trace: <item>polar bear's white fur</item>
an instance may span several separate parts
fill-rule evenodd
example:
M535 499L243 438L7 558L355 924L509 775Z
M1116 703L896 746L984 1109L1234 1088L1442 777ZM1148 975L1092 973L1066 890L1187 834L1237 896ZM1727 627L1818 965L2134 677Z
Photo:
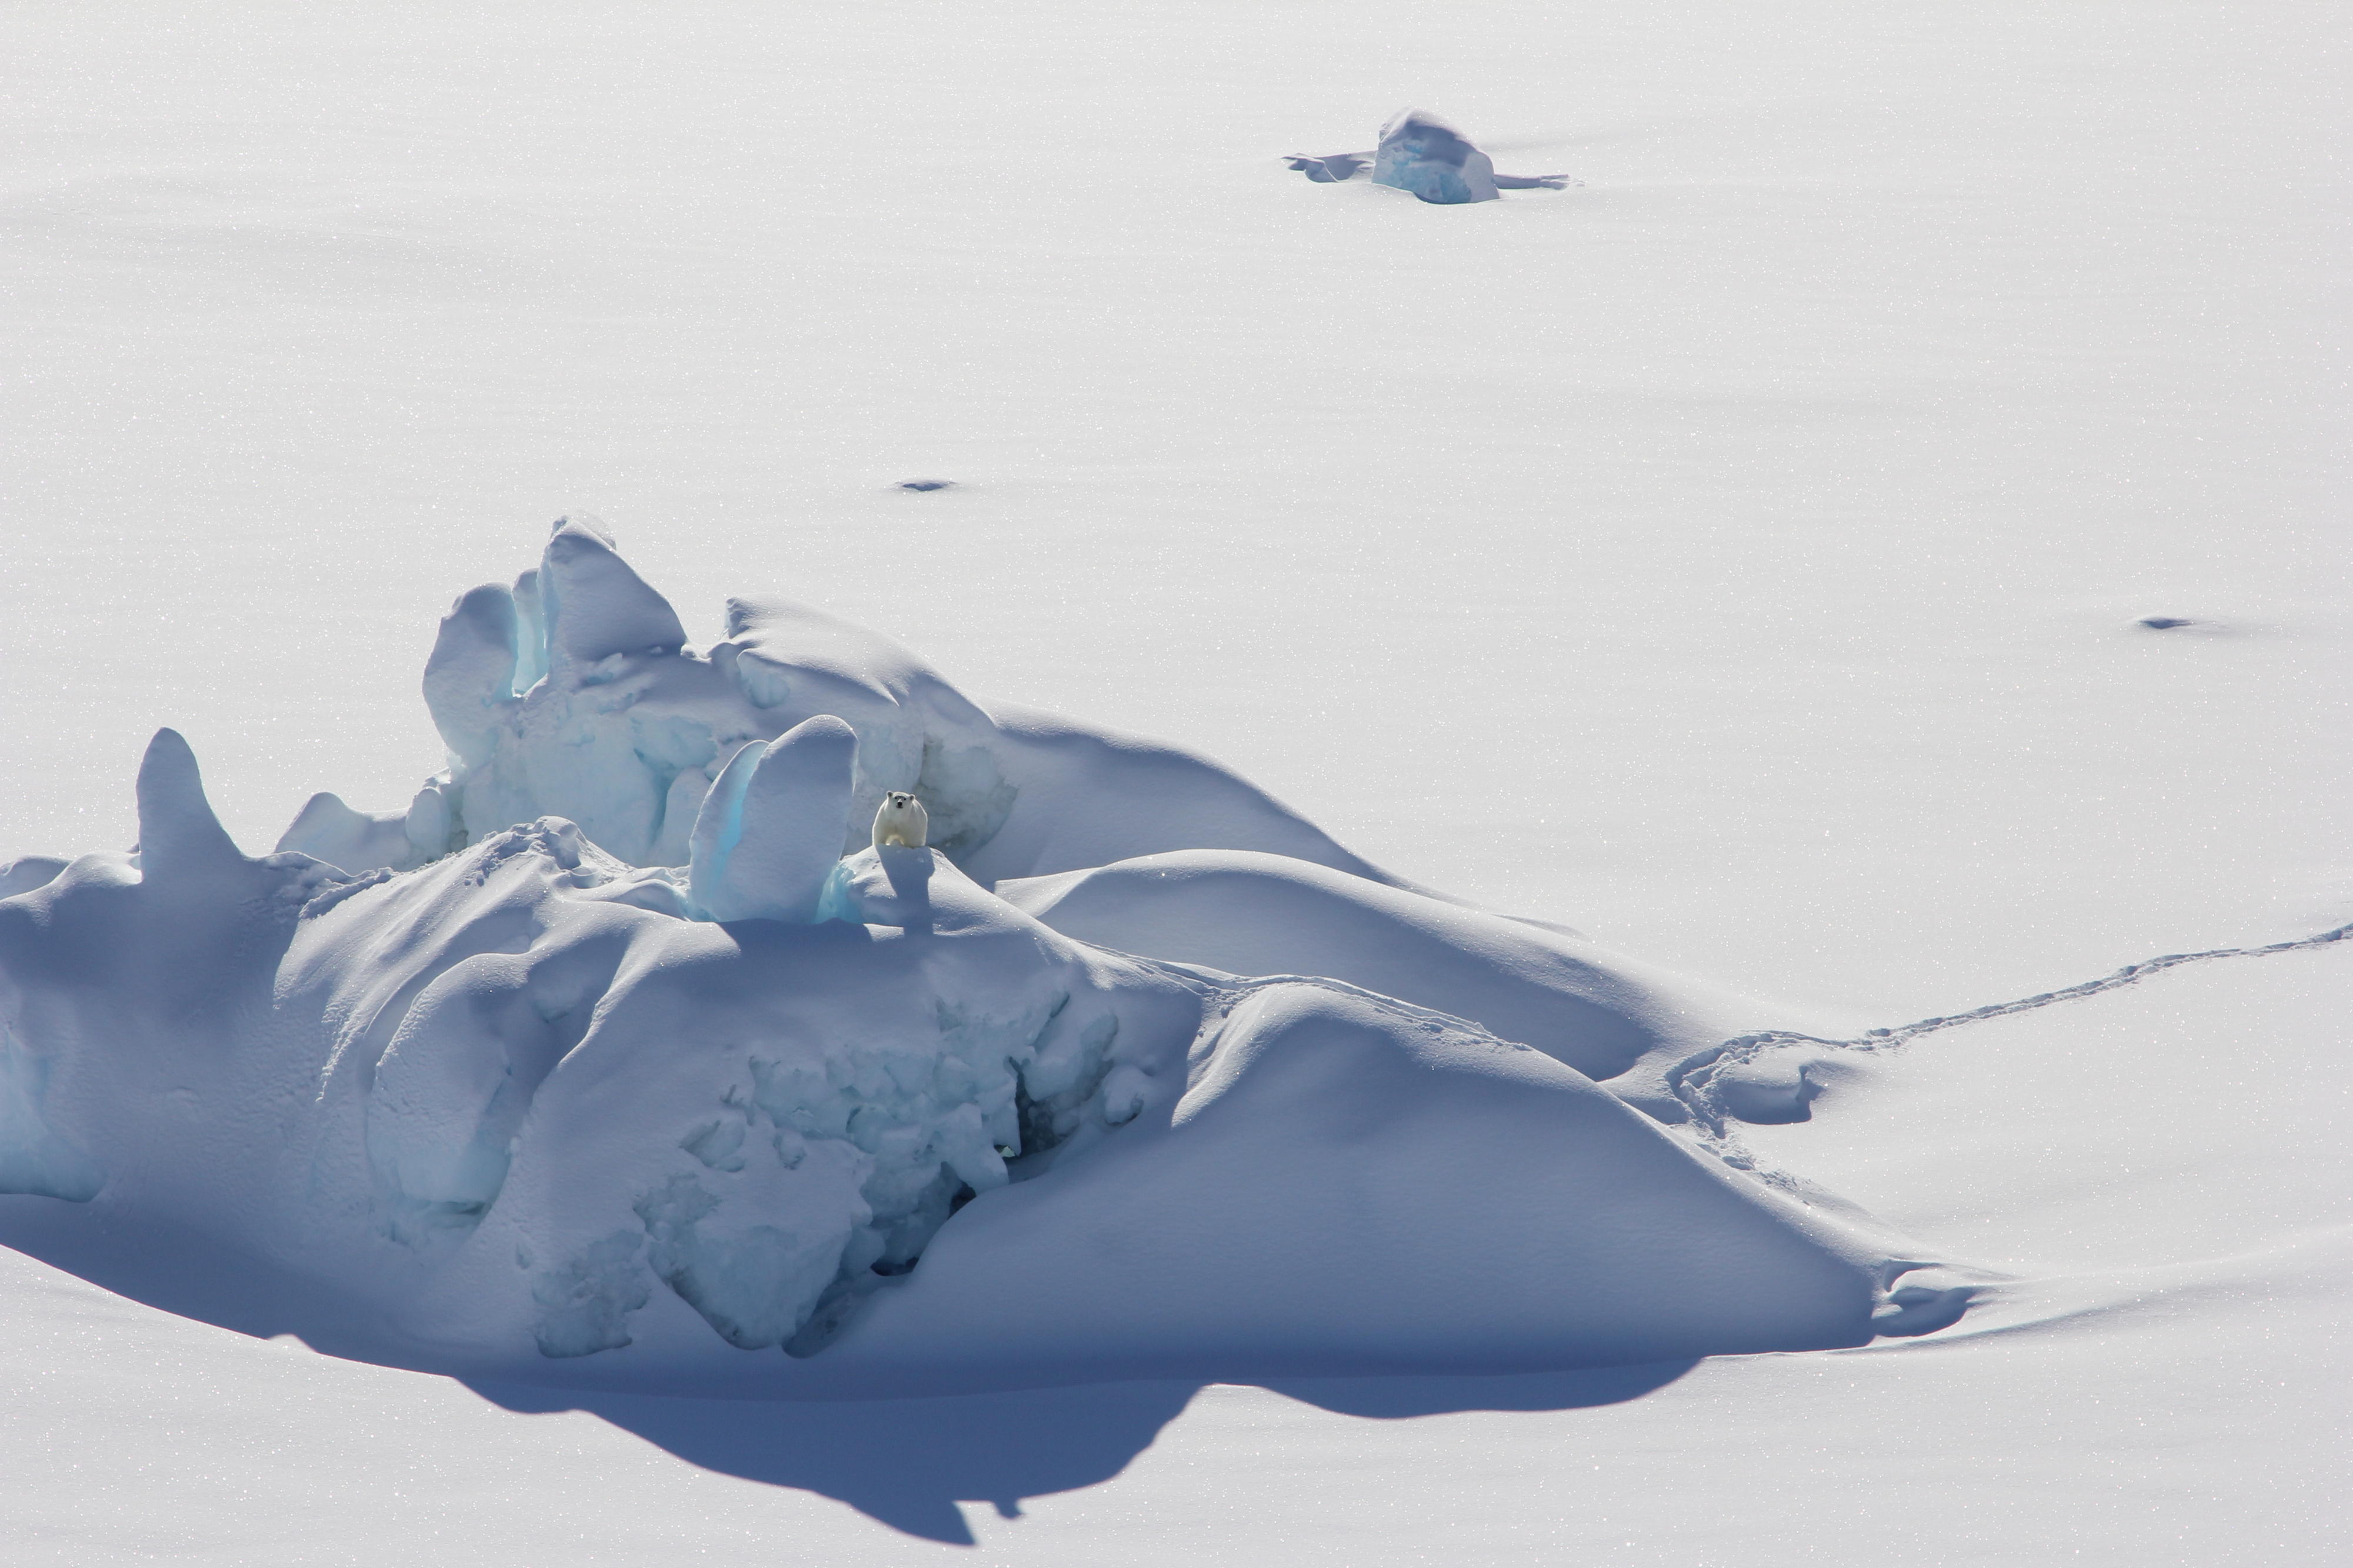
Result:
M872 839L874 847L899 846L922 848L926 844L928 819L924 806L913 794L894 791L888 794L879 806L873 824Z

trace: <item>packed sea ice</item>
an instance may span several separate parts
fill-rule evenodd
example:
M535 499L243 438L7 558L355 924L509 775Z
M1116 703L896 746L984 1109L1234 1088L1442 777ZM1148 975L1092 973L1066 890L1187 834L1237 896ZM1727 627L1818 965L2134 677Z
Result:
M1115 1375L1519 1369L1854 1344L1951 1322L1969 1292L1897 1283L1923 1262L1860 1213L1727 1163L1673 1091L1674 1069L1757 1018L1739 1002L1542 924L1400 883L1216 763L1174 749L970 698L895 643L783 600L731 601L725 638L702 650L593 521L561 521L533 569L459 597L428 657L423 690L448 756L405 811L368 814L317 795L269 855L247 857L217 823L182 737L158 732L138 776L139 848L0 869L0 1190L57 1199L123 1249L167 1234L238 1259L257 1289L315 1302L320 1342L375 1359L451 1371L528 1368L607 1382L830 1393ZM921 803L925 843L882 842L876 810L893 791Z

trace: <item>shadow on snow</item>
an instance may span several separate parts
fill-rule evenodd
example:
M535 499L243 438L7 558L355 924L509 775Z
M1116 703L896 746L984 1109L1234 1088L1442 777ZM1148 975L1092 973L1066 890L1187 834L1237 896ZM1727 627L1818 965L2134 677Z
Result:
M678 1398L476 1381L468 1385L487 1400L522 1414L586 1411L705 1469L831 1497L904 1533L953 1544L976 1544L957 1503L987 1502L1004 1519L1019 1518L1023 1500L1087 1488L1115 1477L1185 1410L1204 1383L1164 1379L916 1398L794 1402ZM1683 1376L1696 1362L1678 1362L1514 1375L1342 1377L1262 1381L1270 1391L1340 1414L1379 1420L1469 1410L1539 1411L1608 1405L1638 1398Z

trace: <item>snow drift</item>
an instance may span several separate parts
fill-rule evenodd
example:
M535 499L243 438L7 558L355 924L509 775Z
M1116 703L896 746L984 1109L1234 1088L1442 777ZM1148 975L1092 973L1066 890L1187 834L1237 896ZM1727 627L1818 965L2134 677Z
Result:
M1862 1342L1907 1261L1717 1159L1669 1126L1684 1112L1641 1068L1720 1040L1735 1005L1561 931L1403 887L1229 772L1191 754L973 700L895 643L781 601L733 601L723 642L691 650L675 615L592 523L564 521L533 572L462 595L439 629L423 686L449 756L406 811L369 815L317 796L271 855L246 857L218 826L185 741L160 731L138 775L139 848L0 869L0 1184L13 1205L71 1204L122 1237L190 1237L365 1311L335 1326L353 1352L436 1368L566 1367L597 1379L826 1392L1163 1371L1213 1374L1535 1366ZM875 801L911 790L929 811L933 847L865 846Z

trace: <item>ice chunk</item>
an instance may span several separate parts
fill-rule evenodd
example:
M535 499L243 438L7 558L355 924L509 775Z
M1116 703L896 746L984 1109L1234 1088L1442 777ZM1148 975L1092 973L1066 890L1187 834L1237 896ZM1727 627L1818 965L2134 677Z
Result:
M513 689L516 696L522 696L548 674L548 642L543 604L539 587L540 571L535 566L520 573L512 589L518 623L518 658Z
M844 1141L822 1140L801 1146L800 1155L788 1169L765 1141L744 1170L674 1176L635 1205L649 1239L649 1257L656 1274L730 1343L745 1350L780 1345L806 1324L824 1290L835 1281L853 1236L872 1215L859 1189L873 1163Z
M638 1230L623 1229L604 1237L584 1248L578 1256L532 1279L532 1295L538 1310L533 1333L541 1354L552 1358L575 1358L628 1346L632 1342L626 1326L629 1314L644 1307L650 1299L650 1280L640 1258L645 1237Z
M512 1140L531 1090L548 1063L517 1063L515 1048L544 1031L523 996L529 971L522 959L506 954L480 954L457 963L434 979L410 1006L374 1072L366 1112L366 1136L387 1229L396 1238L415 1244L437 1231L470 1228L493 1203L507 1174Z
M558 519L537 578L552 667L586 668L617 654L675 653L686 641L683 626L666 599L649 586L617 554L611 534L593 519Z
M702 804L691 840L690 889L695 902L713 920L766 919L806 922L816 919L828 879L840 859L850 815L859 745L856 734L839 718L812 717L770 743L749 742L731 759Z
M1427 111L1410 109L1400 111L1384 126L1379 144L1374 152L1316 155L1288 154L1286 165L1317 184L1345 183L1369 168L1373 182L1411 193L1425 201L1447 205L1496 200L1500 189L1560 188L1573 183L1563 175L1514 176L1496 174L1491 158L1449 122Z
M0 865L0 900L46 886L66 868L68 862L60 858L36 855L24 857Z
M678 866L689 858L689 835L724 757L823 713L843 721L858 736L852 816L839 853L867 843L865 825L889 791L916 793L929 814L928 842L986 879L1045 873L1176 847L1223 846L1285 853L1389 881L1278 803L1205 758L1035 714L984 710L917 655L890 638L782 599L730 600L727 637L701 657L682 647L670 609L622 563L602 529L575 519L561 525L540 568L522 574L512 591L479 587L461 599L443 625L427 671L427 698L449 753L448 770L399 825L408 847L391 835L392 817L320 803L280 843L352 869L415 867L457 846L543 816L572 820L601 847L637 866Z
M449 852L454 847L453 837L454 827L449 794L438 779L421 787L414 798L402 824L410 852L406 866L423 865Z
M121 857L85 856L0 904L0 1188L89 1198L104 1222L207 1236L380 1310L388 1328L369 1352L467 1364L614 1354L616 1374L744 1376L737 1347L775 1349L754 1375L800 1391L925 1368L1229 1372L1531 1365L1859 1342L1885 1258L1630 1112L1588 1080L1693 1024L1693 995L1568 939L1389 885L1281 805L1203 758L1035 714L980 709L903 647L807 610L738 604L711 658L684 652L671 615L589 524L565 523L528 586L475 589L445 620L425 680L453 758L402 813L371 816L319 796L288 838L369 876L347 877L303 853L246 860L213 816L185 742L158 733L138 779L144 879ZM868 842L883 788L921 793L935 847ZM555 668L533 679L530 604L543 609ZM1069 873L1006 890L1060 931L982 884L1018 870ZM663 845L684 853L684 872L625 864ZM1415 1000L1534 1039L1541 1056ZM1239 979L1266 967L1339 978Z
M1372 177L1375 183L1409 191L1424 201L1440 204L1465 204L1496 199L1498 193L1492 159L1447 121L1424 110L1401 110L1384 128L1376 152Z
M245 866L245 858L218 821L206 797L196 760L185 739L168 727L156 731L143 757L136 785L140 841L139 853L142 875L152 880L194 878Z
M1472 1372L1855 1344L1871 1339L1877 1282L1865 1255L1800 1207L1701 1158L1573 1071L1537 1054L1380 1001L1294 983L1255 990L1213 1030L1211 1048L1168 1090L1132 1066L1119 1068L1119 1112L1136 1110L1134 1122L1048 1180L1013 1185L942 1232L905 1289L876 1300L849 1358L878 1346L979 1337L1008 1363L1074 1375L1213 1375L1242 1365L1307 1373Z
M442 622L422 680L427 707L452 757L467 767L480 766L494 755L498 732L511 722L522 643L522 629L513 592L499 584L485 584L463 594Z
M368 814L353 809L333 793L314 794L276 844L276 851L301 853L354 874L379 868L405 868L418 862L409 832L409 813Z

